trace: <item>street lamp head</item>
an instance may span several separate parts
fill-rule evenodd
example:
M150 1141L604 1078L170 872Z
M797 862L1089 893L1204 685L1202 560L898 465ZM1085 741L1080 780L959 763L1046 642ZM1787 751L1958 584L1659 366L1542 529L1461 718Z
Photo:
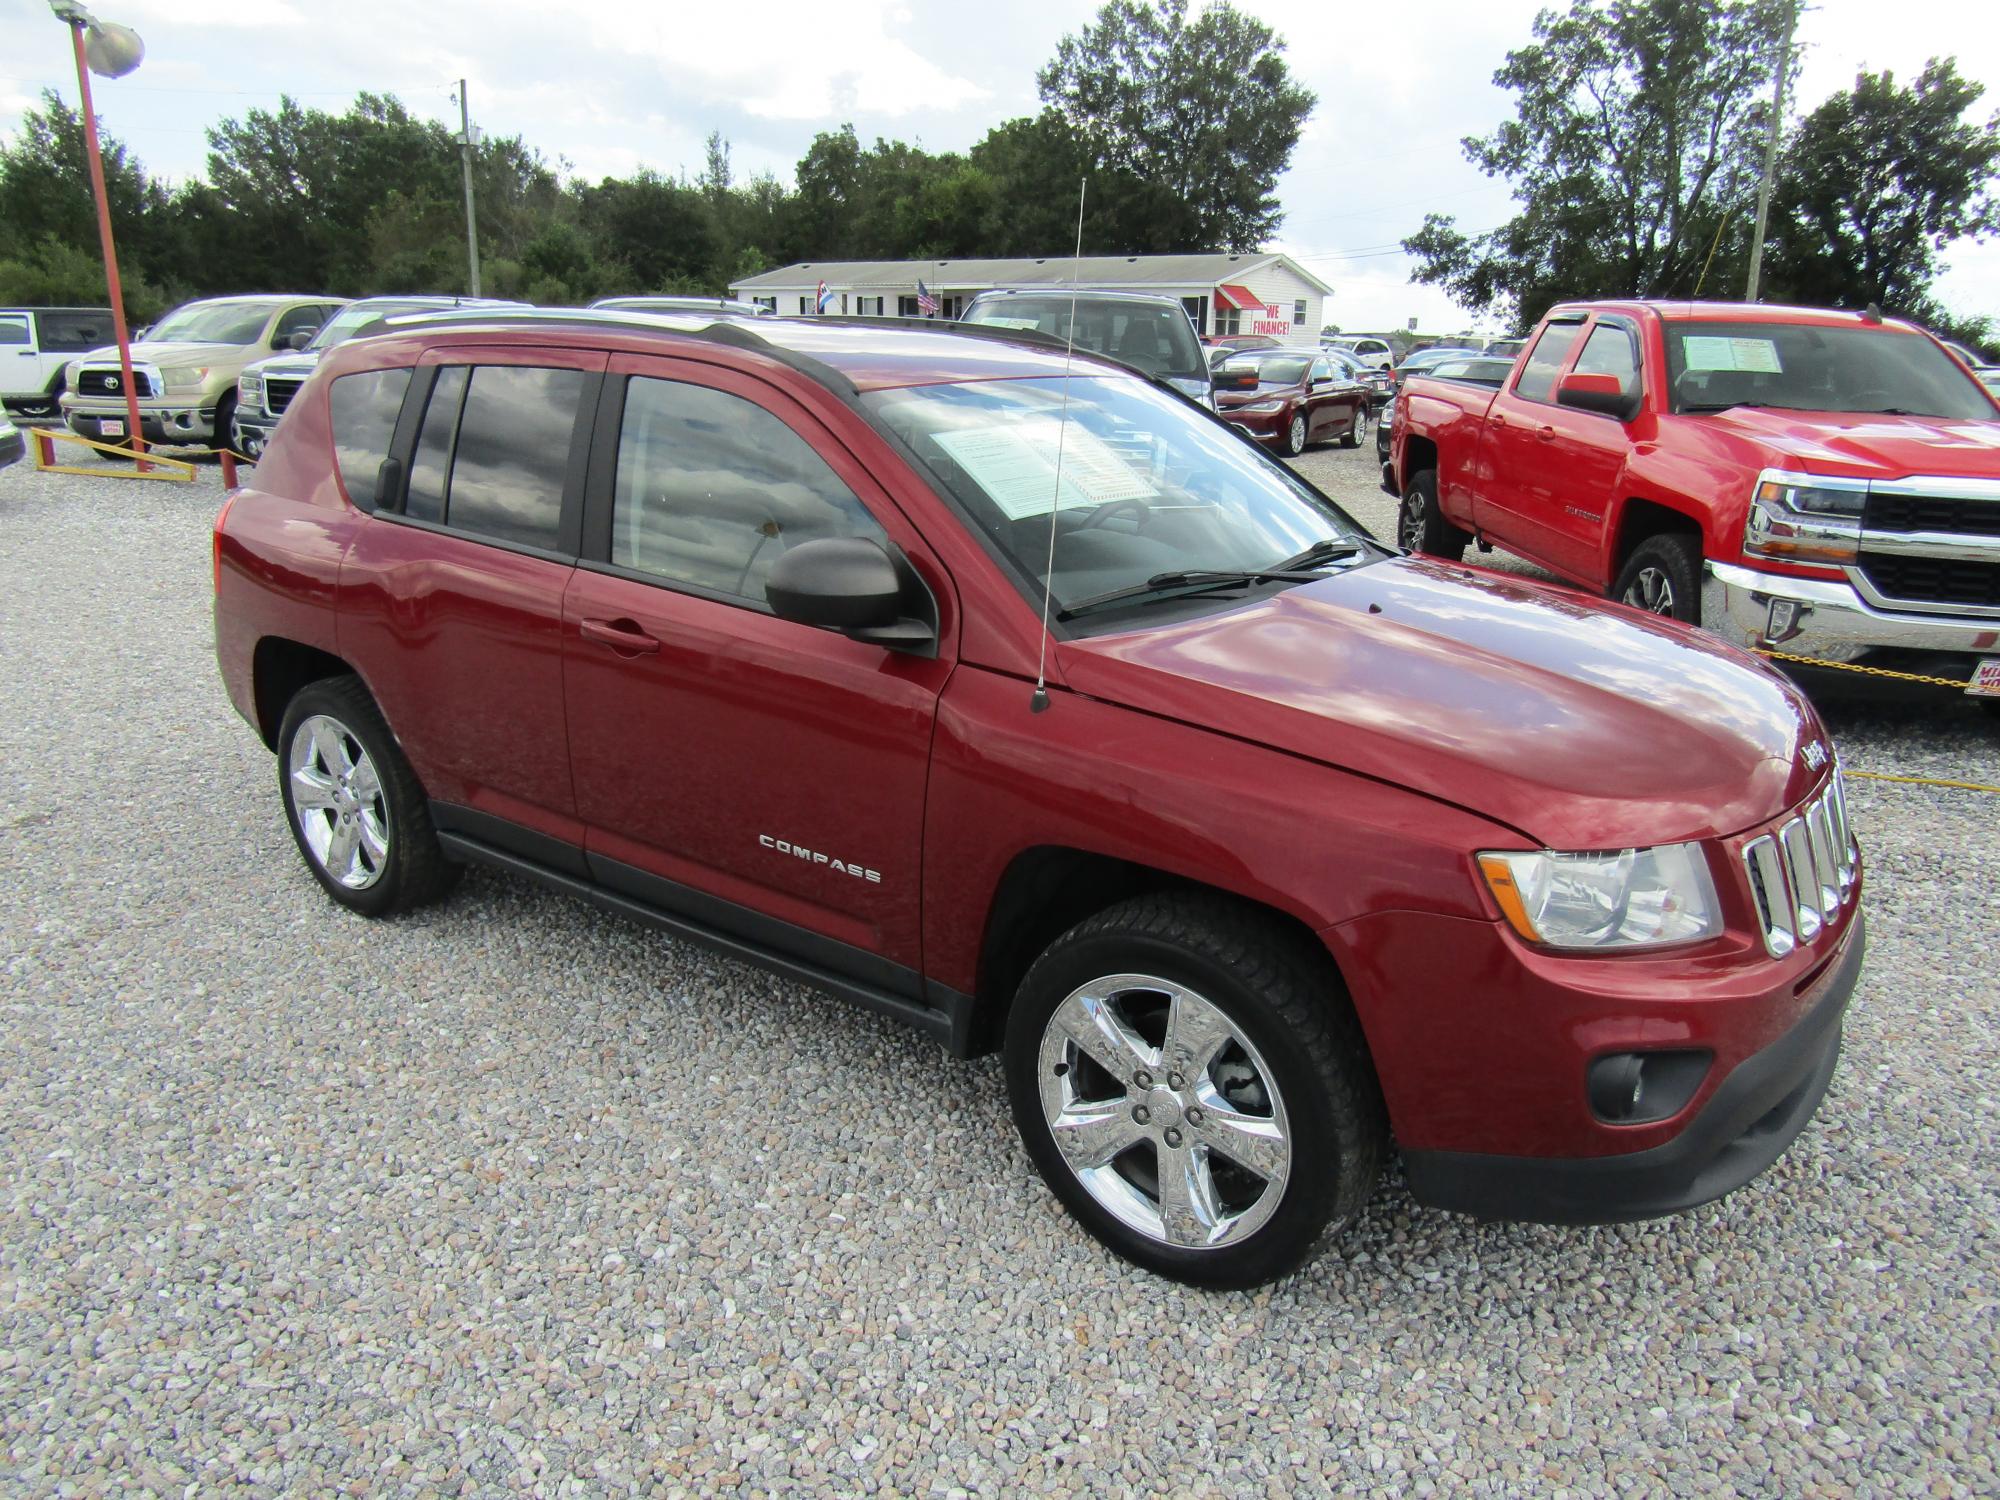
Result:
M144 56L144 44L135 31L123 26L97 21L79 0L49 0L53 13L71 27L85 31L85 55L89 68L102 76L115 79L128 75L140 65Z
M144 44L136 32L129 28L111 23L94 22L88 28L85 44L86 59L91 70L102 76L115 79L128 75L140 65L145 55Z

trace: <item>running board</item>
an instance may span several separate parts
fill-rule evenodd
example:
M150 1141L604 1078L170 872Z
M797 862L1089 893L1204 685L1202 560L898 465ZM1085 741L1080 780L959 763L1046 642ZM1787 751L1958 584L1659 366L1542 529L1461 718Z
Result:
M436 836L447 854L455 859L487 865L528 879L617 914L664 930L672 935L830 993L850 1003L890 1017L938 1041L956 1057L970 1056L973 998L925 979L925 992L940 1003L930 1005L627 896L460 833L441 831Z

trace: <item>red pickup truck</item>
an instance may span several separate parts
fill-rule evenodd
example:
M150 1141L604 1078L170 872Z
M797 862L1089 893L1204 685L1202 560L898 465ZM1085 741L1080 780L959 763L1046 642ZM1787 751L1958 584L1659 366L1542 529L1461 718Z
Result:
M1164 1274L1224 1286L1266 1281L1309 1255L1367 1199L1392 1133L1419 1201L1480 1214L1577 1222L1649 1217L1713 1200L1768 1167L1812 1117L1833 1072L1863 950L1860 862L1826 732L1796 687L1756 660L1672 623L1394 551L1211 414L1127 369L1012 337L863 320L716 319L493 310L352 340L327 354L215 526L216 650L230 698L276 759L272 804L331 902L378 917L444 897L462 863L493 865L911 1022L960 1057L999 1049L1024 1146L1063 1203L1108 1246ZM783 1074L727 1042L714 1065L755 1075L776 1120L792 1108ZM898 1144L869 1098L894 1076L854 1080L853 1129Z
M2000 408L1971 373L1922 329L1872 315L1745 304L1594 302L1553 308L1499 392L1444 380L1412 378L1400 401L1382 486L1402 499L1397 536L1407 549L1457 559L1470 541L1507 550L1612 598L1705 627L1736 643L1829 660L1949 652L1954 668L2000 694L2000 641Z

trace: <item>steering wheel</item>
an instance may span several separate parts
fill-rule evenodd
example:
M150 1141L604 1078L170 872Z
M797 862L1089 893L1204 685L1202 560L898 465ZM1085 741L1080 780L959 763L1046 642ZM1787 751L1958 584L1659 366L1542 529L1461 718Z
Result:
M1096 510L1078 529L1082 530L1100 527L1113 517L1123 512L1130 511L1136 514L1138 528L1142 528L1150 518L1151 508L1146 502L1134 498L1110 503Z

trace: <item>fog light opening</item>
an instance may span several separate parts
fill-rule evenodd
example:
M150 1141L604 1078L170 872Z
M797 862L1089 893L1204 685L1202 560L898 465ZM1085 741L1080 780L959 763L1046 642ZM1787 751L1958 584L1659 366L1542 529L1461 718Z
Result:
M1624 1125L1651 1123L1671 1117L1685 1107L1707 1075L1713 1056L1708 1050L1687 1050L1615 1053L1594 1058L1587 1070L1587 1093L1593 1113L1605 1123Z

